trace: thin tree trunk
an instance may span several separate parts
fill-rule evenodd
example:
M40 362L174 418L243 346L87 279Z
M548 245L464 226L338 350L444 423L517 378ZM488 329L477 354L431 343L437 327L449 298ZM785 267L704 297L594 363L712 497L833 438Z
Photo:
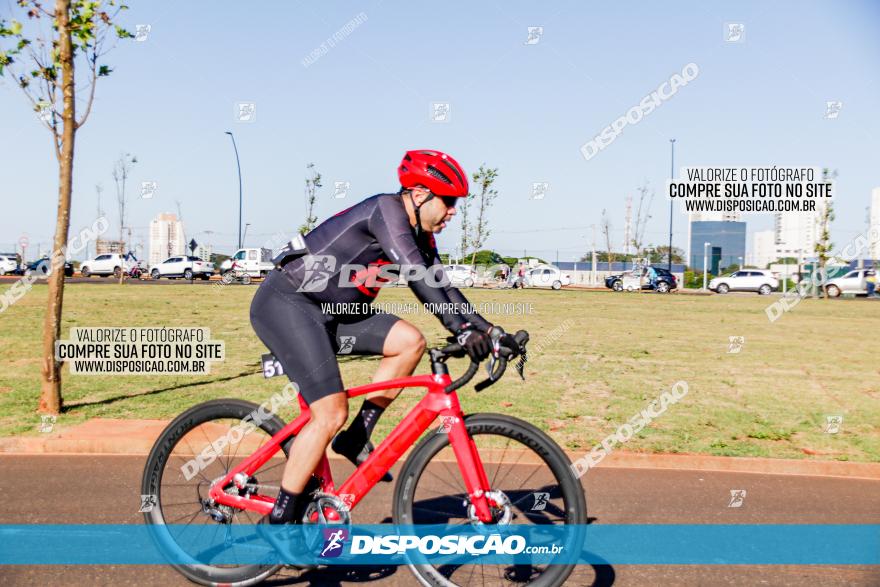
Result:
M55 234L50 259L54 259L54 254L66 249L70 219L75 127L75 93L72 49L69 28L69 0L56 0L55 12L59 35L60 62L62 66L63 120L61 157L59 161L59 196ZM48 303L43 326L42 378L39 412L57 414L62 410L61 375L60 364L55 361L55 343L60 335L62 312L64 277L64 264L54 263L48 282Z

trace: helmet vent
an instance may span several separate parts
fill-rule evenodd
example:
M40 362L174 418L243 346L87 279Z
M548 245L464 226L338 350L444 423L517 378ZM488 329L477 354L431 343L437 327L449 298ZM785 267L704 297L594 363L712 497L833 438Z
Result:
M427 166L427 173L433 177L447 184L452 185L452 181L445 175L439 170L433 166Z
M453 172L461 183L466 183L464 179L455 167L450 163L446 160L441 161Z

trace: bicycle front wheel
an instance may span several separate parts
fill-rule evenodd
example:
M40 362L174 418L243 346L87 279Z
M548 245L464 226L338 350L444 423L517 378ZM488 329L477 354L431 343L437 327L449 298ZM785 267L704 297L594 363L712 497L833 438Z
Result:
M496 512L499 524L532 524L585 525L587 520L585 493L580 482L571 469L571 463L560 447L546 434L527 422L499 414L475 414L465 417L465 424L481 458L489 482L492 501L499 505ZM460 525L477 524L457 462L447 434L437 433L424 438L406 461L395 488L393 519L396 524L439 524ZM533 587L553 587L562 585L572 572L574 565L445 565L411 564L410 568L422 585L448 587L470 585L529 585Z

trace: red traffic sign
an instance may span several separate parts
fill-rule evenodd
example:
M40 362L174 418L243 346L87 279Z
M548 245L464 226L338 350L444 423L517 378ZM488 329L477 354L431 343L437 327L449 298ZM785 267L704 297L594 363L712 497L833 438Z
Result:
M28 247L29 243L29 239L26 235L22 235L19 240L19 244L22 249L24 249Z

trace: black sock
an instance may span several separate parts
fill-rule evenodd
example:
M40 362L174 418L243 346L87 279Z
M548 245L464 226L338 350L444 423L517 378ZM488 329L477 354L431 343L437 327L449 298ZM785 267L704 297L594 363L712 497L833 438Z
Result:
M377 422L385 409L369 400L365 400L352 423L345 432L341 434L341 443L346 453L351 453L356 456L361 451L368 441Z
M300 494L286 491L282 486L277 497L273 508L268 519L270 524L282 524L294 521L295 514L295 510L297 506L297 500Z

